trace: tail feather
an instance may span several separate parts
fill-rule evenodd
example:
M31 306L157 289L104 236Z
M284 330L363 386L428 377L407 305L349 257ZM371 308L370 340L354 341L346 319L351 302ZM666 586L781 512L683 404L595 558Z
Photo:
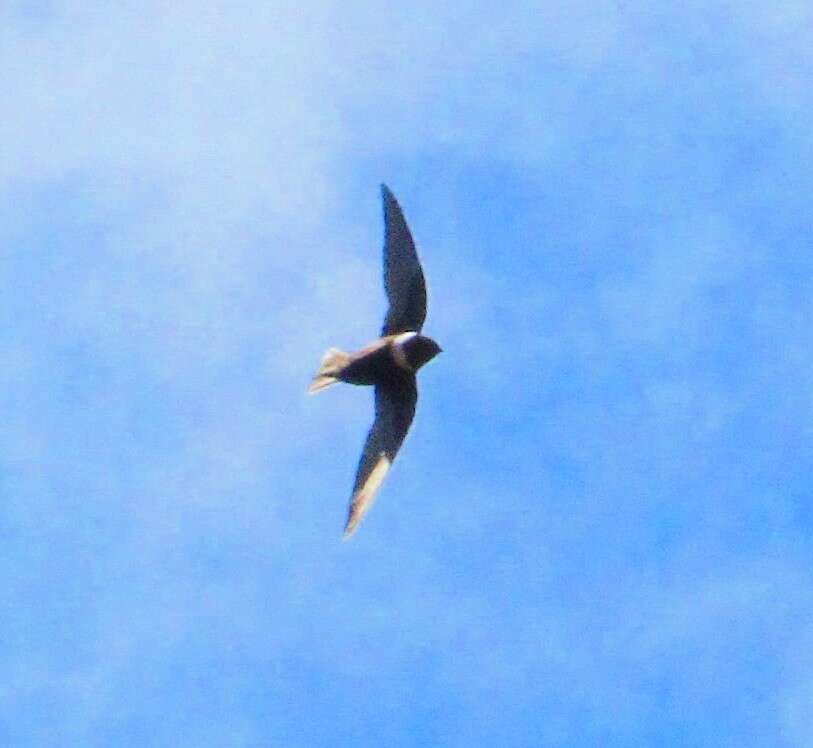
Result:
M339 381L336 377L324 375L315 375L308 389L308 394L314 394L333 385Z
M340 381L339 376L342 369L349 361L350 357L347 353L335 348L330 348L324 355L321 361L320 368L314 376L308 390L309 394L313 394L326 388Z

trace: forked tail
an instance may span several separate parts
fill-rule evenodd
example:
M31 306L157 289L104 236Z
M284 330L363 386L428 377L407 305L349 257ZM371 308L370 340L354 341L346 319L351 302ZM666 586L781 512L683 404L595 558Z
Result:
M350 355L336 348L330 348L324 355L321 362L320 368L314 376L308 390L308 394L313 394L330 386L339 381L340 373L350 360Z

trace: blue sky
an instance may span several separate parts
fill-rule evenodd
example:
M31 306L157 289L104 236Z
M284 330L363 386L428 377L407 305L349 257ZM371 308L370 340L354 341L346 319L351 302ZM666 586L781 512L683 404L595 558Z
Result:
M14 746L781 746L813 745L813 594L811 253L813 9L804 2L529 2L380 5L362 2L67 3L6 2L1 10L0 227L3 285L0 312L0 744ZM399 196L419 246L431 289L427 330L445 350L423 373L417 422L372 512L350 544L339 541L353 474L372 411L369 391L344 386L309 399L303 393L325 347L360 347L377 333L385 310L380 274L382 180Z

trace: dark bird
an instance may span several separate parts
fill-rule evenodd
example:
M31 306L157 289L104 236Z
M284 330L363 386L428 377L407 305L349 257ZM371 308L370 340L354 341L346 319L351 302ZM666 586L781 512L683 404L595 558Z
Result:
M416 371L442 351L434 340L420 334L426 315L426 289L425 280L412 237L398 202L386 185L382 185L385 237L383 252L384 284L389 306L380 338L352 354L333 348L327 351L308 391L314 393L339 382L375 386L375 419L367 437L357 471L344 534L345 540L351 536L369 509L405 437L413 419L417 400Z

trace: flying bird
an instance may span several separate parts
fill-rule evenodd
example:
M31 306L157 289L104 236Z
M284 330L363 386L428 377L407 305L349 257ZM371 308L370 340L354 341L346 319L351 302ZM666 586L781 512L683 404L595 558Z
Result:
M369 509L412 423L417 401L416 371L442 351L433 339L420 334L426 315L427 301L425 279L410 231L398 202L386 185L382 185L385 236L383 252L384 285L389 305L380 337L358 351L349 353L332 347L326 352L309 388L310 393L318 392L338 382L374 386L375 419L366 439L357 471L344 532L345 540L352 535Z

